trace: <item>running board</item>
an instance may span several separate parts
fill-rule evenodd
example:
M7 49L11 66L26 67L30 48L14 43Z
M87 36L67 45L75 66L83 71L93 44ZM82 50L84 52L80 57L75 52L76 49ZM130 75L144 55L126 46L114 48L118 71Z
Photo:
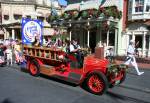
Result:
M54 66L45 65L41 65L40 68L40 73L43 74L50 76L53 74L54 74L54 70L55 70Z

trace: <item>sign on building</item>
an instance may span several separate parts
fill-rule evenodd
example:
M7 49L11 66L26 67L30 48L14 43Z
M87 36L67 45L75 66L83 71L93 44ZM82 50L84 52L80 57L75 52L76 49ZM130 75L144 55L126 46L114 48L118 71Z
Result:
M34 39L38 37L39 41L40 39L40 44L42 44L42 39L43 31L42 33L43 29L42 31L43 27L42 23L43 24L40 20L34 20L23 18L22 21L22 40L23 44L30 44L34 42L36 40Z

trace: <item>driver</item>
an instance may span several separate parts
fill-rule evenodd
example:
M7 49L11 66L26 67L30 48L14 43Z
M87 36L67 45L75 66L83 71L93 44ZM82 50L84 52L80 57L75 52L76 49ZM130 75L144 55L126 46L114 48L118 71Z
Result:
M81 50L80 46L77 41L76 39L73 39L71 43L70 44L70 53L72 53L76 54L77 58L78 63L79 61L79 63L81 67L83 63L82 62L82 58L81 57L82 55L80 51Z
M70 52L74 53L78 53L80 49L81 49L79 44L78 44L77 40L73 39L71 43L70 44Z

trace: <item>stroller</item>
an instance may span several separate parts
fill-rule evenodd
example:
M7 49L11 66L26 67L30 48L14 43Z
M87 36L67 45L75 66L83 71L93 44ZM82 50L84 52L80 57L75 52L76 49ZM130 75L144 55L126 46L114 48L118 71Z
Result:
M6 63L3 57L0 57L0 67L6 66L5 65Z

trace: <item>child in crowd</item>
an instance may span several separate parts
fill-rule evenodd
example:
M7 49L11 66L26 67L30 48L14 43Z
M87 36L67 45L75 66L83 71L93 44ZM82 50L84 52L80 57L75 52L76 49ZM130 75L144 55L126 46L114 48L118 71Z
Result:
M6 54L7 59L6 62L7 60L7 65L12 65L13 59L12 58L13 54L12 51L13 53L11 46L9 45L6 50L5 52Z
M22 55L21 46L19 42L20 41L16 41L16 43L14 47L14 51L16 60L16 63L19 64L22 62Z

